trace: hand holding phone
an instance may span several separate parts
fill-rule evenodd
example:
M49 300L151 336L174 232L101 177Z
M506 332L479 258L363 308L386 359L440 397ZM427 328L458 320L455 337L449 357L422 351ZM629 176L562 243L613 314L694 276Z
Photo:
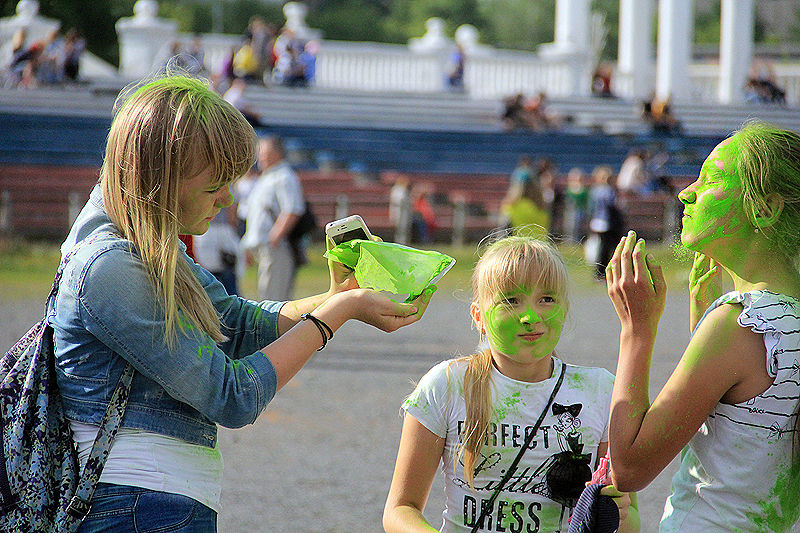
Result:
M325 232L335 246L354 239L373 240L373 237L362 218L358 215L352 215L326 224L325 228Z

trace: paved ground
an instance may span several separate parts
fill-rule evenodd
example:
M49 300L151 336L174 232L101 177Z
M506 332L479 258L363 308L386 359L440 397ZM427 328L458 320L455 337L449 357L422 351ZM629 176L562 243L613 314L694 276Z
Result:
M238 430L220 430L220 441L225 464L222 512L218 520L221 533L257 532L322 533L381 532L380 519L393 468L401 424L399 405L414 383L433 364L452 355L471 353L478 335L469 325L467 295L442 292L436 294L422 322L389 335L362 324L348 324L337 333L335 339L279 394L254 426ZM558 350L562 357L571 362L616 369L618 322L603 287L598 285L573 296L571 321L567 326ZM652 393L658 390L666 380L688 338L686 319L689 304L684 295L671 291L657 341L652 374ZM40 301L8 303L0 290L0 345L5 351L41 313ZM639 495L644 533L655 532L675 463ZM425 514L438 527L443 501L441 480L436 479Z

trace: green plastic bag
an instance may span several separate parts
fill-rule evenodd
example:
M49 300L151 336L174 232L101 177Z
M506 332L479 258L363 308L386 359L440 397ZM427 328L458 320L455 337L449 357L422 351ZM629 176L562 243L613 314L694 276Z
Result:
M455 259L439 252L421 250L394 243L363 240L351 240L338 245L326 252L325 256L354 269L355 277L360 287L387 292L409 301L417 297L429 286L437 282L455 263Z

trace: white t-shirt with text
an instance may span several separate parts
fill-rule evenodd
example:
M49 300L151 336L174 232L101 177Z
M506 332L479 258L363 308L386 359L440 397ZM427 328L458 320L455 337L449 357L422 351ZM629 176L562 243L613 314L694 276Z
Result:
M488 434L475 465L474 490L465 482L463 466L458 457L460 433L463 429L466 412L463 388L467 360L444 361L430 370L403 404L403 409L436 435L445 439L441 468L445 479L446 506L443 512L442 532L468 532L480 516L481 506L486 504L541 414L554 387L563 362L555 357L553 377L540 382L530 383L507 378L493 367L491 377L493 382L492 417ZM567 531L572 501L556 501L551 488L580 472L593 471L596 465L598 444L608 441L608 416L614 376L605 369L567 365L563 383L533 440L514 473L498 496L479 531L503 531L511 533ZM582 480L577 487L578 492L583 488Z

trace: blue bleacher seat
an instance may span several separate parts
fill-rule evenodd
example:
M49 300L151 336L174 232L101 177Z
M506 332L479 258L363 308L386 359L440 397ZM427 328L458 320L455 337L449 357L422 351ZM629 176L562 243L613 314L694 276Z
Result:
M513 169L520 155L547 156L554 160L563 173L576 166L589 173L595 165L609 165L616 171L631 146L658 145L678 154L662 170L665 174L684 175L697 173L703 158L721 138L717 137L661 137L650 134L615 136L599 134L559 132L488 132L401 130L341 127L323 127L275 125L258 128L258 134L275 134L290 140L293 149L308 152L308 159L300 166L309 167L321 159L336 162L345 168L356 161L367 172L396 171L471 174L507 174ZM19 164L52 164L94 166L100 165L110 122L108 118L0 113L0 163Z

